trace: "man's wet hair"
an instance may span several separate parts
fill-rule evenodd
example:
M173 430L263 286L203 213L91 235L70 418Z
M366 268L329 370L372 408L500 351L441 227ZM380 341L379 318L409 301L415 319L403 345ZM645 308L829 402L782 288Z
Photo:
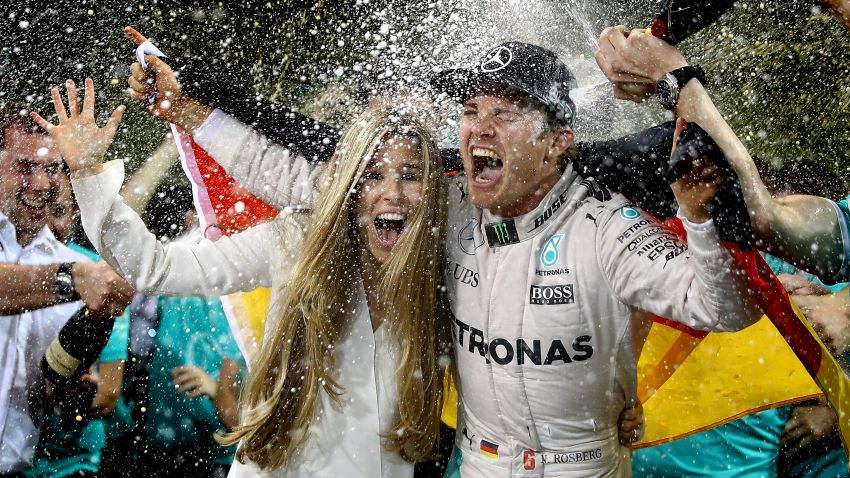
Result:
M12 102L0 103L0 149L5 149L5 132L7 128L14 126L19 128L28 133L33 134L41 132L39 126L30 118L27 108L23 108L19 105Z

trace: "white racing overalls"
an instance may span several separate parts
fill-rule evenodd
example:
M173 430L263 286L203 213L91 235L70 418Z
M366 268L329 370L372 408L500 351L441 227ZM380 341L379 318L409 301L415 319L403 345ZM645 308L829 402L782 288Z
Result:
M712 223L687 228L691 249L617 195L612 197L589 181L583 181L568 170L535 210L517 218L503 219L473 206L465 193L466 181L462 176L450 193L450 220L445 277L454 313L453 334L457 364L460 407L454 459L463 478L529 476L631 476L629 452L618 444L617 417L624 407L635 400L636 368L630 323L631 308L652 312L702 330L738 330L755 322L761 315L756 306L738 292L747 288L731 274L731 256L720 246Z

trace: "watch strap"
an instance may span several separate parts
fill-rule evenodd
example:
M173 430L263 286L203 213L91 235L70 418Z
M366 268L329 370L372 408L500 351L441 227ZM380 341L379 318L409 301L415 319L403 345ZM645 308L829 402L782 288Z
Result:
M64 274L69 275L73 277L72 274L73 263L62 263L59 267L57 272L57 276L59 274Z
M668 73L675 78L679 88L681 90L687 82L694 78L696 78L701 84L706 85L707 79L704 70L698 65L689 65L673 70Z

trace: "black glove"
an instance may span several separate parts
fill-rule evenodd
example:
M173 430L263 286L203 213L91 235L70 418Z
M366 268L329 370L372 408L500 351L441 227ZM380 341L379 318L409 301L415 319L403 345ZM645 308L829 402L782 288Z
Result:
M700 158L706 158L717 166L723 176L723 181L711 204L711 214L721 240L737 243L744 250L751 250L754 246L754 237L750 218L737 174L712 138L697 124L691 122L679 137L675 153L668 160L666 177L669 183L673 183L691 171L694 161Z

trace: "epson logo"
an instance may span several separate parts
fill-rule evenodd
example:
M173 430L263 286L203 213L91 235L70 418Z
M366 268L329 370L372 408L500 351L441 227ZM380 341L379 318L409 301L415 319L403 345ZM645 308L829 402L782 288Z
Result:
M569 304L574 302L573 284L563 284L565 285L543 286L531 285L530 292L530 304L543 305L552 305Z

